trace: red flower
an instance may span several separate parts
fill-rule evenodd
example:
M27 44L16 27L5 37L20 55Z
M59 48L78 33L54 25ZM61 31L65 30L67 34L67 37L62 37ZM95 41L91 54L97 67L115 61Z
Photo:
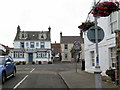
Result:
M120 10L119 9L119 2L114 2L116 3L112 2L104 1L106 2L99 3L97 7L96 6L92 13L93 15L97 15L103 17L109 16L112 12Z

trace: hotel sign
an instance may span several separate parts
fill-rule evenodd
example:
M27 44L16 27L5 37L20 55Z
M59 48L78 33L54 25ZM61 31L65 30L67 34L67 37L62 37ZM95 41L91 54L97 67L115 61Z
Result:
M38 51L35 49L26 49L25 52L29 53L33 53Z

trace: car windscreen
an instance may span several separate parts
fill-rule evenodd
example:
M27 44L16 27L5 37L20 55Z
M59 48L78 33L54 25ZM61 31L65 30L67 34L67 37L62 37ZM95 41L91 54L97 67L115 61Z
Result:
M0 65L2 65L4 61L4 57L0 57Z

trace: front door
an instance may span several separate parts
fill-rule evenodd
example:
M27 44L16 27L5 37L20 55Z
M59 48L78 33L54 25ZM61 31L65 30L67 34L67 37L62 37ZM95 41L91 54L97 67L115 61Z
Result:
M29 53L28 56L29 63L30 62L34 61L33 60L33 53Z

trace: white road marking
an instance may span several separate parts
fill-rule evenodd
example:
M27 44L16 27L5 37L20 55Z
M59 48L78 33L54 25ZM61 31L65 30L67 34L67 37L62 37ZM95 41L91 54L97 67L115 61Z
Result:
M26 75L15 87L12 89L16 89L28 76L29 75Z
M12 89L16 89L26 78L30 75L26 75L14 88ZM29 72L31 73L36 69L34 68Z
M29 72L31 73L36 69L34 68Z

